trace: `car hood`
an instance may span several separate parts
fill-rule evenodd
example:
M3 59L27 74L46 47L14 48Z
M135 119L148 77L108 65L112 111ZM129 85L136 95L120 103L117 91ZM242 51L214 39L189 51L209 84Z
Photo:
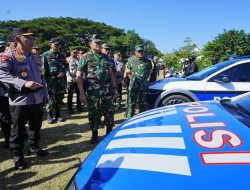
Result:
M195 102L187 104L176 105L154 109L135 116L120 125L109 135L103 140L84 162L77 172L74 179L76 184L79 189L104 190L118 190L139 189L150 190L154 189L161 190L169 189L173 190L188 189L196 190L201 189L242 189L240 190L248 189L248 174L250 170L250 129L236 119L221 106L219 102Z
M187 89L191 87L200 81L188 80L187 78L183 78L173 77L172 78L162 79L164 80L159 80L149 85L149 89L155 89L164 90L174 88L182 88Z

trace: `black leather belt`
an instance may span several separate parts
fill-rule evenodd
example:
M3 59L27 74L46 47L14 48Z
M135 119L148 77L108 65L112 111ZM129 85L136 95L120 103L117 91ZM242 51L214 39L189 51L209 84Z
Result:
M33 90L28 88L24 88L20 90L19 90L15 88L13 89L13 93L25 94L38 92L39 91L43 88L41 87L38 88Z

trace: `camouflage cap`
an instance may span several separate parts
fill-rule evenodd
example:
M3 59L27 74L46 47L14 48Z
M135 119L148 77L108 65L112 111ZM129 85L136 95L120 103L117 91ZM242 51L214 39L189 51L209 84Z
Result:
M70 52L78 52L77 48L73 47L71 47L69 48Z
M33 35L33 34L29 28L13 28L13 35L14 37L18 35L28 36Z
M111 49L110 45L106 43L105 42L102 46L102 48L107 49Z
M136 45L135 47L135 51L139 51L143 50L144 52L144 48L143 45Z
M102 40L101 39L101 35L97 34L93 34L91 38L90 37L90 41L97 42L101 42Z

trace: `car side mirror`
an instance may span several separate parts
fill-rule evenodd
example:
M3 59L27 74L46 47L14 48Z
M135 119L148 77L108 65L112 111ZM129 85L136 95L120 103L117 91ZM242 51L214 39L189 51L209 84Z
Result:
M222 83L227 83L231 82L231 81L228 76L224 76L220 79L214 79L214 82L220 83L224 82Z
M222 82L227 83L231 82L232 81L228 78L230 77L225 76L223 77L222 78Z

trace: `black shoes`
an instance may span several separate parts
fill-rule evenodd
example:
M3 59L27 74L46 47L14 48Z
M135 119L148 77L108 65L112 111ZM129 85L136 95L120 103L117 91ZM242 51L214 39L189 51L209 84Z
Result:
M113 127L111 126L107 126L106 131L106 136L112 131Z
M15 169L19 170L23 170L27 168L27 166L25 162L24 158L21 153L21 157L19 154L15 154L13 161L14 163ZM45 151L39 147L33 147L29 149L29 153L31 154L35 154L40 157L44 157L48 155L49 153L46 151Z
M54 120L51 112L48 112L47 115L47 123L49 124L53 124L57 121Z
M9 137L5 137L4 146L5 149L9 149L10 146L9 141L10 138Z
M96 130L92 130L92 136L90 140L91 145L92 144L96 144L98 141L98 131Z
M27 166L25 162L23 157L20 157L16 156L18 157L15 156L13 160L15 167L17 170L25 170L23 169L27 168Z
M77 107L77 111L80 112L84 112L84 109L81 107Z
M44 150L39 147L33 147L35 148L30 148L29 151L30 154L35 154L40 157L44 157L48 155L49 153L48 152Z
M68 112L69 114L73 114L74 113L72 108L70 109L69 107Z
M67 120L65 118L61 116L58 116L55 118L56 121L63 122Z
M4 143L4 147L5 149L9 149L9 141L5 141Z

